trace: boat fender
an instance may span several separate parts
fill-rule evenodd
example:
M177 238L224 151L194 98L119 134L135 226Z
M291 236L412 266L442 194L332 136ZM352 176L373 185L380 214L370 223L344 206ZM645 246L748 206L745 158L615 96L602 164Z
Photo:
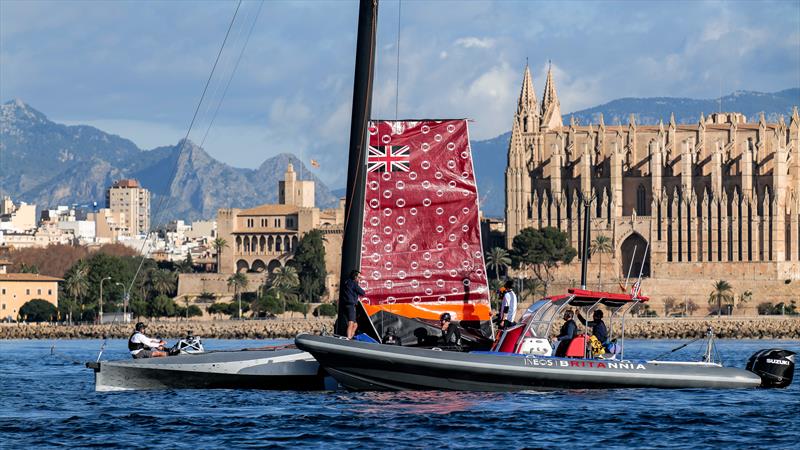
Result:
M758 375L761 379L761 387L770 388L783 388L789 386L793 380L795 361L795 352L781 349L764 349L752 355L746 364L746 369Z

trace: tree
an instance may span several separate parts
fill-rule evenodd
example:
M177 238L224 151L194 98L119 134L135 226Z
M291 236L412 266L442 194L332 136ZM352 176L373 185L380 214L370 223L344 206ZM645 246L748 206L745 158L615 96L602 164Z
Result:
M511 253L513 267L526 269L531 268L534 274L542 283L546 296L550 284L553 280L555 270L562 264L569 264L577 254L576 250L569 245L566 233L552 227L546 227L541 229L525 228L514 238Z
M297 288L300 282L297 272L292 266L286 266L277 269L271 273L268 282L268 291L274 292L279 300L284 302L283 312L287 310L286 302L294 300L297 296Z
M486 262L487 268L495 270L496 280L500 281L500 272L506 270L512 263L512 261L507 250L500 247L492 247L489 252L486 252Z
M57 317L57 308L51 303L42 299L32 299L21 306L19 310L19 316L28 322L46 322L55 321Z
M319 306L315 311L315 316L330 317L335 317L337 314L337 306L331 303L324 303Z
M175 315L177 309L177 306L173 300L165 295L161 294L161 295L156 296L150 304L150 317L171 317Z
M27 273L40 274L39 269L37 265L33 264L29 265L24 263L22 263L20 269L20 273Z
M134 317L138 319L139 318L148 315L148 303L143 299L138 297L131 300L129 304L129 308Z
M154 269L149 272L149 278L152 289L160 295L165 295L174 293L177 287L177 278L175 273L165 269Z
M307 302L312 302L322 297L326 292L325 284L327 273L325 263L325 252L324 243L325 239L321 230L315 229L306 233L300 240L295 250L295 254L293 258L290 262L296 269L299 281L299 292L302 298Z
M262 313L266 314L278 314L282 312L283 306L282 302L275 294L275 292L270 291L259 297L251 304L251 309L255 315L260 317Z
M231 305L227 303L214 303L205 309L209 314L221 316L223 314L227 314L228 310Z
M687 313L689 316L693 315L695 311L699 310L699 306L692 300L688 299L684 304L684 309Z
M81 304L89 289L89 284L88 279L89 269L87 264L81 260L69 269L65 276L63 286L64 292L72 301L65 304L69 307L68 315L71 324L73 320L73 309Z
M669 316L672 311L677 309L676 306L677 300L675 297L669 296L665 298L663 302L664 306L664 315L665 317Z
M736 306L737 309L741 310L745 309L747 305L752 299L753 295L752 291L748 290L746 290L738 297L738 302Z
M202 310L201 308L196 305L190 305L187 310L187 316L191 318L192 317L199 317L203 315Z
M176 269L179 273L194 273L194 264L192 256L190 251L187 251L186 258L180 262L175 265Z
M612 246L611 239L604 235L599 235L591 242L590 247L590 254L592 255L599 254L598 273L598 282L599 290L603 291L602 290L602 279L601 275L602 269L602 255L606 253L612 253Z
M221 253L224 248L228 247L227 241L221 237L217 237L213 242L213 246L215 249L216 263L217 273L221 273Z
M716 305L716 311L719 317L721 314L722 308L722 304L733 304L734 298L732 286L726 280L719 280L713 284L713 289L709 296L709 305Z
M233 287L238 303L238 317L240 320L242 315L241 296L241 291L247 287L248 281L246 274L241 272L238 272L228 278L227 282L228 288Z

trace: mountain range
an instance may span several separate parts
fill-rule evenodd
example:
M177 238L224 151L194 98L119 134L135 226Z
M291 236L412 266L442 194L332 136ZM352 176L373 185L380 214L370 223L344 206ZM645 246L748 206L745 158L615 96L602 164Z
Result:
M235 168L215 159L191 141L181 141L175 145L142 150L129 140L109 134L90 126L68 126L51 122L44 114L18 100L0 105L0 192L15 199L37 204L41 209L58 205L105 203L105 190L115 179L134 178L152 192L151 209L163 212L164 216L152 218L155 225L177 218L191 220L216 217L217 208L236 207L250 207L260 204L277 202L277 186L290 162L301 177L316 181L315 198L317 205L327 207L336 205L337 197L292 154L283 153L265 160L257 169Z
M341 188L333 191L313 175L298 158L288 152L266 159L257 169L236 168L215 159L191 141L144 151L130 141L89 126L68 126L49 121L45 115L19 100L0 105L0 194L35 204L42 208L68 204L105 204L105 190L113 181L122 178L136 178L153 193L152 208L163 212L163 217L154 217L153 222L157 224L173 219L195 220L215 217L218 208L231 207L247 208L260 204L277 202L277 182L282 178L288 163L292 163L301 179L313 179L316 183L316 204L321 207L333 206L344 192ZM562 116L566 124L573 117L581 124L596 123L601 112L606 124L627 123L630 114L634 114L638 124L657 124L659 120L667 121L673 112L677 123L697 123L701 114L721 110L742 112L752 121L763 111L769 121L776 121L780 115L790 115L792 106L800 104L800 89L794 88L772 93L738 91L719 99L702 100L686 98L624 98ZM488 140L471 141L482 208L486 215L502 217L504 208L504 176L510 131Z

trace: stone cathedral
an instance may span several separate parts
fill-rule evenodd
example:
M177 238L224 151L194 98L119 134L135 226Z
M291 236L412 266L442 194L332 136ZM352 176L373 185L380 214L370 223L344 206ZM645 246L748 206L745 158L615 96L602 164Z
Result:
M565 231L582 259L583 202L590 201L591 239L603 234L611 239L613 251L606 256L610 279L624 277L632 266L634 278L641 269L644 276L656 278L750 280L772 280L787 284L800 278L800 120L796 106L788 123L782 118L776 123L767 123L763 116L751 124L741 113L715 113L701 117L697 124L679 125L672 116L668 122L645 126L636 123L633 114L626 125L606 125L601 114L595 124L578 124L572 119L564 124L551 69L547 74L542 101L538 104L532 78L526 66L511 135L506 174L506 245L510 248L514 237L524 228L552 226ZM579 267L569 267L572 279L577 279ZM792 291L800 293L795 281Z

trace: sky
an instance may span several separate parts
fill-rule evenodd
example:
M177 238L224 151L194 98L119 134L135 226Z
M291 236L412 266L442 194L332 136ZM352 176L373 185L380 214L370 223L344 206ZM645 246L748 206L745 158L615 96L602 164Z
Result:
M562 112L576 111L618 98L661 96L711 98L737 90L771 92L800 86L800 1L621 1L446 1L380 0L373 118L469 118L472 139L489 139L510 129L526 60L531 68L536 93L541 97L547 69L551 63ZM237 1L34 1L0 0L0 102L18 98L60 123L92 125L131 140L144 149L176 144L186 133L237 5ZM344 186L352 91L358 1L245 1L241 3L190 136L214 157L235 167L256 168L268 157L287 151L321 163L316 175L333 188Z

